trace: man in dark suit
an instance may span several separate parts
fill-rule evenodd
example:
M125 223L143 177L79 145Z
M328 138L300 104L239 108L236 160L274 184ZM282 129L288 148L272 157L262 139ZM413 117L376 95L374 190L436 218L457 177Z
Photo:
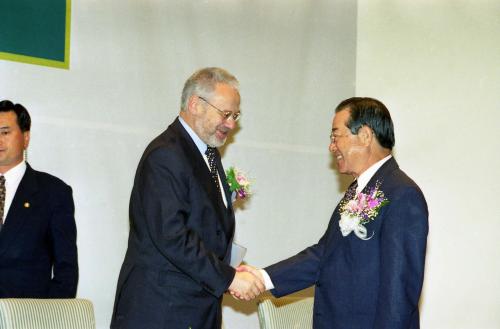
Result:
M230 289L236 291L246 299L253 298L264 289L263 284L251 273L238 273L229 265L235 222L229 189L217 149L225 143L228 135L235 127L240 115L240 97L236 78L221 68L205 68L194 73L186 82L182 93L180 114L166 130L148 145L138 165L130 201L130 228L128 248L118 281L111 327L115 329L208 328L221 328L221 302L223 293Z
M28 111L21 105L5 100L0 102L0 298L75 298L78 280L78 271L76 237L76 227L74 217L74 206L71 188L59 179L49 174L33 170L24 160L24 153L29 144L31 120Z
M313 323L314 329L419 329L419 317L418 304L423 282L426 245L428 229L428 212L426 202L420 189L398 166L391 154L395 141L392 122L388 109L376 99L355 97L341 102L337 108L332 127L330 149L336 160L340 173L354 176L355 180L335 210L325 233L318 243L290 258L259 271L247 266L239 269L267 276L266 285L275 296L279 297L316 284Z

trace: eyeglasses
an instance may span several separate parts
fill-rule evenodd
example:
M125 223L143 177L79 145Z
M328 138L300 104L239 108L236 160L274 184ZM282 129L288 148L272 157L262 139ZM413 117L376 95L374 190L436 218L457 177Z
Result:
M215 109L221 114L224 119L225 120L229 120L231 117L235 122L238 121L241 116L241 112L224 111L215 106L209 102L204 98L200 96L197 97L199 98Z
M339 138L343 137L347 137L349 135L335 135L334 131L333 130L330 134L330 142L332 143L336 143L336 140Z

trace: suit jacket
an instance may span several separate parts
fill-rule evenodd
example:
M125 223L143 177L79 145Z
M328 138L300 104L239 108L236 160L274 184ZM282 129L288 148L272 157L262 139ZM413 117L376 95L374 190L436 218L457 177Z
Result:
M119 276L111 328L130 329L183 328L221 328L221 304L222 296L234 278L235 270L229 266L234 227L234 219L229 190L219 156L217 165L228 204L226 208L206 163L195 144L177 118L166 130L149 144L139 163L130 200L130 228L128 248Z
M74 206L71 188L58 178L43 172L35 171L28 164L26 171L18 187L7 215L6 220L0 234L0 298L75 298L78 280L78 270L76 236L76 226L74 216Z
M339 206L335 209L326 232L316 245L311 246L293 257L266 268L275 286L271 293L279 297L315 284L315 298L313 322L315 329L419 329L419 318L418 303L423 282L426 245L428 229L428 212L425 199L418 186L400 170L395 160L391 157L373 176L364 191L380 182L380 188L390 203L381 208L377 218L365 225L371 240L362 240L353 233L343 238L339 226Z

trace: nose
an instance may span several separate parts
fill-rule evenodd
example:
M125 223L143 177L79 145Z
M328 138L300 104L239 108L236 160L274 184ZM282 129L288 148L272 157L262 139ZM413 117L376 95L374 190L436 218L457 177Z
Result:
M236 126L237 124L235 120L231 117L230 117L224 121L224 125L231 130L233 130Z
M329 151L332 153L334 153L337 149L335 142L331 141L329 145Z

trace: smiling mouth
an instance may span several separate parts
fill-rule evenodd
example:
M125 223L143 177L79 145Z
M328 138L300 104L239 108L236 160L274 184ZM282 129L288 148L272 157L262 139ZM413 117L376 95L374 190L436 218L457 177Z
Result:
M226 138L229 132L230 131L227 131L217 130L217 134L222 137L225 138Z

